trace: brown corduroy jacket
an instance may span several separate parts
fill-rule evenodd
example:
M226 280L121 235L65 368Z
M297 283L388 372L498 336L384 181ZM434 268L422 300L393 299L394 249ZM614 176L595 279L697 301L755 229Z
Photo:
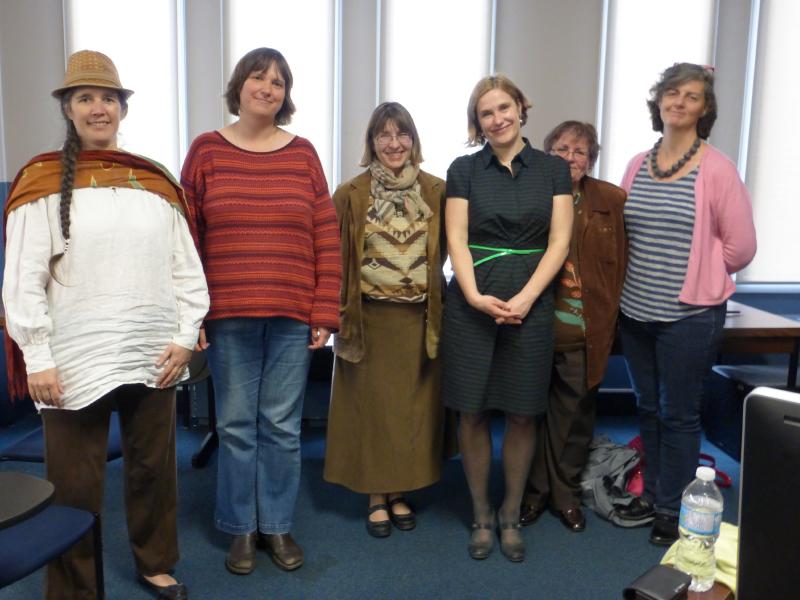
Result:
M334 194L333 199L339 224L343 265L340 307L340 328L334 339L334 353L339 357L350 362L360 362L365 352L362 317L361 271L366 215L369 204L371 176L368 170L340 186ZM436 358L440 336L443 294L445 283L442 268L446 255L446 247L444 223L445 181L420 170L418 177L421 195L434 214L429 222L427 248L428 274L428 288L426 314L426 352L429 358Z
M587 388L590 389L600 384L604 375L609 355L615 338L620 299L626 270L627 258L627 238L624 224L623 211L626 195L624 190L613 184L586 176L581 181L581 190L588 215L587 226L577 234L577 248L579 260L579 271L582 283L583 313L586 329Z

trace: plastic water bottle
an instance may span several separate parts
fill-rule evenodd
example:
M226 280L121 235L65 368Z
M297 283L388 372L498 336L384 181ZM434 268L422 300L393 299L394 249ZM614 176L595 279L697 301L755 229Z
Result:
M675 567L691 576L692 580L689 590L699 592L709 590L714 584L716 565L714 545L719 535L723 509L723 498L714 481L716 474L713 468L701 466L696 469L696 477L683 492L679 520L679 530L680 538L675 559Z

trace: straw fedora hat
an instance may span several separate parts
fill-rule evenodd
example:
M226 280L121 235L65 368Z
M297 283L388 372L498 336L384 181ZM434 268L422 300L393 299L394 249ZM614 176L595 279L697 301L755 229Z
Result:
M87 86L107 88L118 90L126 99L135 92L122 87L116 67L109 57L97 51L82 50L72 54L69 58L65 75L61 86L53 91L52 95L57 98L66 90L73 88Z

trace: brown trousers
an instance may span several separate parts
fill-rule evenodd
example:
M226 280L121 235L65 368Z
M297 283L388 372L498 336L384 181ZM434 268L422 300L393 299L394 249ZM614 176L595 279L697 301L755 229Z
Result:
M546 415L539 423L536 453L532 465L524 502L536 508L544 507L548 503L554 509L560 511L580 507L581 500L580 475L587 461L589 446L594 432L597 388L586 390L586 361L584 349L565 352L555 352Z
M100 514L102 505L110 414L114 410L118 411L124 462L125 501L129 539L139 573L150 576L171 571L178 559L177 532L177 483L175 441L175 387L164 390L149 388L140 384L122 385L81 410L46 409L41 412L44 425L47 477L55 486L54 503L80 508ZM47 599L96 599L93 540L90 532L69 551L48 565L45 594Z

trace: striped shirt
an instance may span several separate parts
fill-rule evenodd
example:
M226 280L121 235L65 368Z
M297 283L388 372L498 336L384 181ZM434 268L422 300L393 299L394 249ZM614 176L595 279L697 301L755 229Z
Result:
M675 321L708 309L681 303L678 298L685 280L695 218L695 200L694 189L699 167L675 181L664 182L653 180L647 169L648 162L644 161L635 178L624 209L624 217L629 243L629 258L621 301L621 309L625 315L640 321Z
M308 140L297 136L285 147L269 152L254 152L237 148L216 131L200 135L193 141L182 170L181 182L186 192L197 245L205 270L212 304L206 320L236 317L289 317L311 325L338 330L341 263L337 220L318 155Z

